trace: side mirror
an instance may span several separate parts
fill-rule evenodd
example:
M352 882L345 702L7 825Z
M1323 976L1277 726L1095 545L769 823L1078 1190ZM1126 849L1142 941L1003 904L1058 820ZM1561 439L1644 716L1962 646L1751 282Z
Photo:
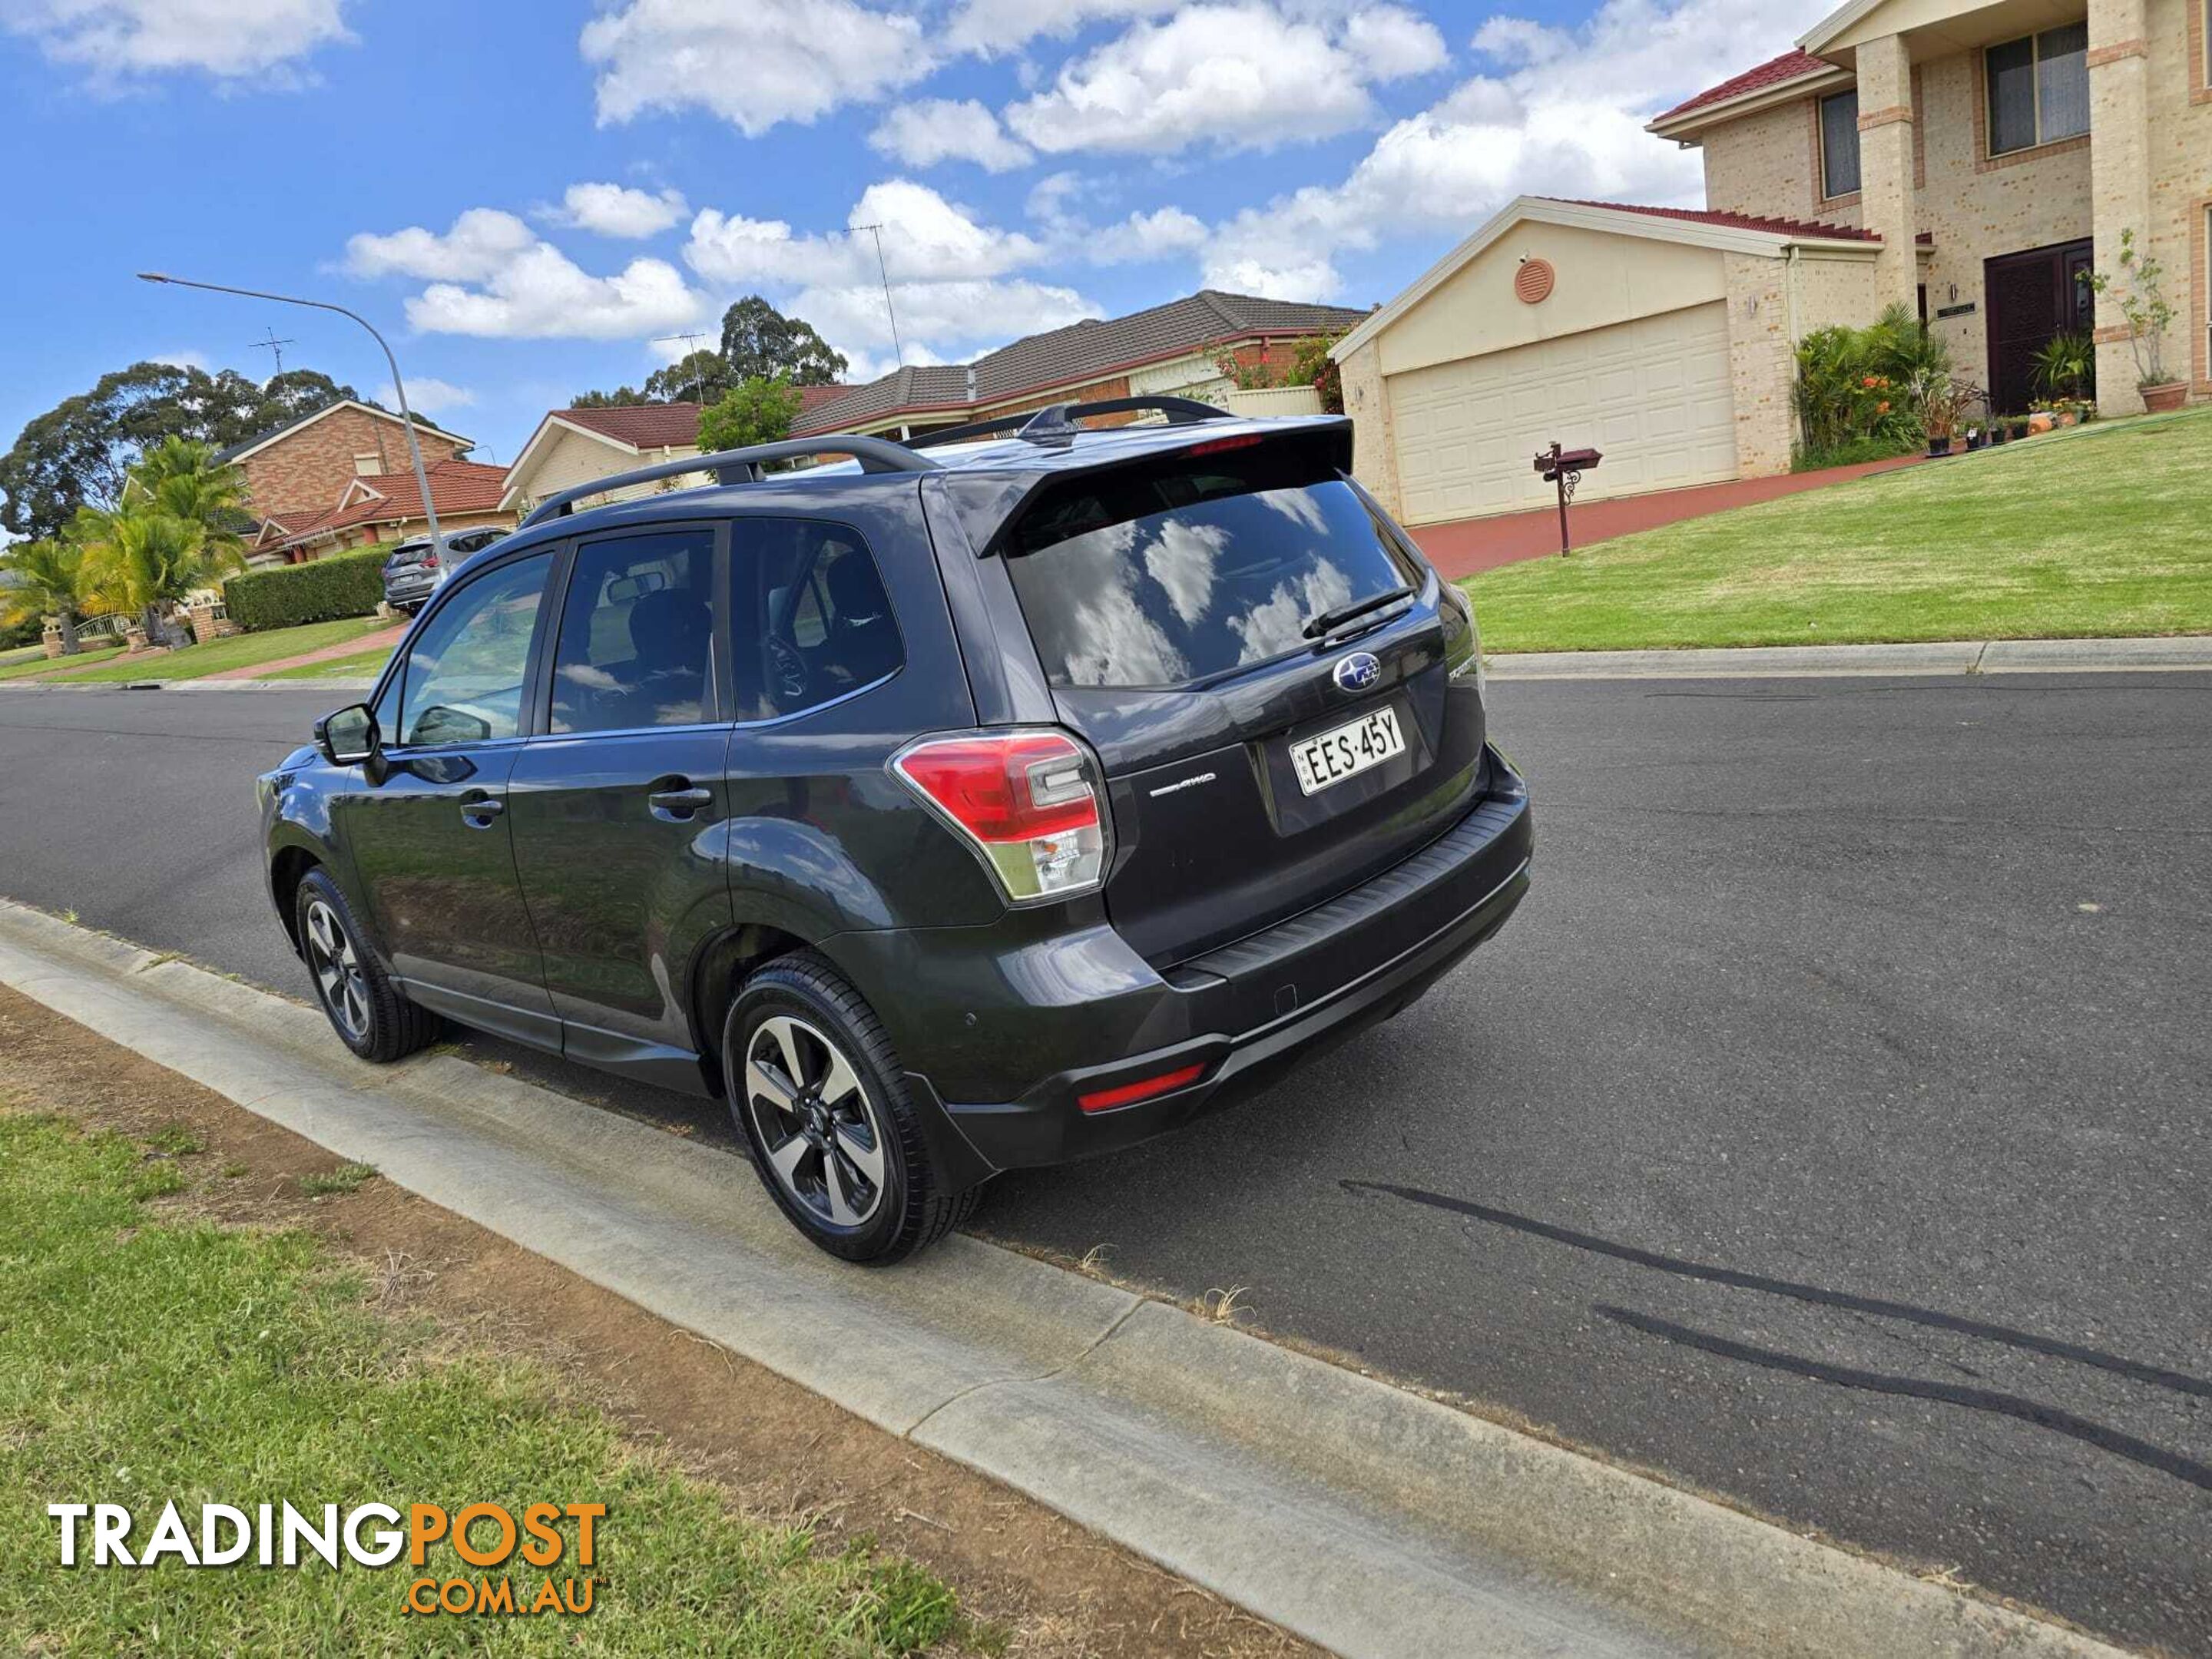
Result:
M319 718L313 726L313 744L327 763L336 767L350 767L367 763L377 752L381 740L377 721L371 708L364 703L349 706Z

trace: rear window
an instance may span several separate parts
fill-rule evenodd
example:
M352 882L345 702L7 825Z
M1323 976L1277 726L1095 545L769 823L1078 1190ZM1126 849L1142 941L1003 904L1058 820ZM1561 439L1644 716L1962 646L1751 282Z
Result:
M1054 686L1137 688L1185 685L1309 647L1303 629L1314 616L1420 580L1388 530L1338 475L1318 473L1310 453L1285 445L1203 455L1183 454L1051 487L1012 529L1006 550L1013 581L1045 671Z

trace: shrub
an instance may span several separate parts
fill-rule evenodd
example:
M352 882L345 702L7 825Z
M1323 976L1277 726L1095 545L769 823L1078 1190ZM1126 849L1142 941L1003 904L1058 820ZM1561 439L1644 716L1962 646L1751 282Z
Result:
M1861 330L1836 325L1805 335L1796 349L1797 375L1794 395L1803 455L1829 453L1872 440L1895 447L1884 453L1901 453L1921 443L1923 435L1917 410L1904 392L1910 384L1928 375L1948 374L1948 350L1901 305L1890 307L1874 325Z
M2037 387L2048 400L2071 400L2094 392L2096 356L2093 337L2087 330L2078 329L2061 331L2034 353L2033 359L2033 376Z
M700 415L698 439L701 450L708 453L776 441L787 437L801 408L802 398L797 387L783 378L751 377L739 382Z
M228 617L247 632L373 614L384 597L381 569L387 550L375 550L334 556L301 564L248 572L229 579L222 586Z

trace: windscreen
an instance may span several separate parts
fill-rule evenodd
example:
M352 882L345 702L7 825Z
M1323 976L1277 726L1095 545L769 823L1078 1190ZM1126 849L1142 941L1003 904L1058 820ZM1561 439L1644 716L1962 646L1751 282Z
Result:
M1050 485L1011 530L1006 549L1013 582L1048 677L1056 687L1154 688L1187 685L1307 648L1306 624L1316 616L1421 580L1386 527L1344 481L1304 446L1255 443L1210 453L1207 447Z

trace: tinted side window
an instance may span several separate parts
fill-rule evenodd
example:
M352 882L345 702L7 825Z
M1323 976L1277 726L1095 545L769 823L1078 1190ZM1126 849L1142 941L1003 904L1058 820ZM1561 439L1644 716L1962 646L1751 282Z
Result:
M881 679L903 665L903 648L895 616L872 556L859 532L842 525L801 520L743 519L733 524L732 573L738 597L735 668L741 718L769 718L807 709Z
M554 732L579 732L699 723L712 719L711 660L714 629L712 532L701 529L614 538L585 543L577 550L555 653L550 726Z
M411 648L405 671L399 741L410 744L447 744L509 738L518 734L532 634L552 563L550 552L530 556L470 583L433 616Z

